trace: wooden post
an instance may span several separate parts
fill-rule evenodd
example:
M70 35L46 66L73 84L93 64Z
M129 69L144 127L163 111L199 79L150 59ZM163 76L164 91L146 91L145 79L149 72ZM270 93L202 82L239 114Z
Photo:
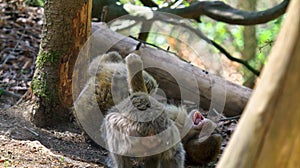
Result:
M244 168L289 167L293 168L300 167L300 136L299 132L300 124L299 120L300 118L300 74L299 76L300 68L300 0L292 0L289 5L287 14L280 32L275 44L271 52L269 61L262 73L262 78L259 85L255 90L230 141L217 167L218 168Z

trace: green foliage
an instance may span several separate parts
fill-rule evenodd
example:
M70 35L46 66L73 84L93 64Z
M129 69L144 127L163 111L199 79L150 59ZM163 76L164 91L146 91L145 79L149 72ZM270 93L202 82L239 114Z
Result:
M44 0L26 0L25 3L26 5L36 7L44 7L44 2L45 4Z
M162 5L164 2L164 0L154 0L152 1L159 5Z
M182 2L186 7L190 6L190 3L187 1L185 0Z
M217 22L213 20L206 17L201 17L202 23L199 23L198 26L203 33L208 37L216 42L220 44L230 53L235 57L239 57L241 55L244 48L244 41L243 34L244 26L232 25L221 22ZM265 24L256 25L256 44L258 45L255 56L250 60L248 60L250 65L255 69L259 70L267 61L268 55L278 33L283 19L283 17L278 18ZM147 42L154 44L163 48L168 48L168 41L161 35L153 33L150 33L147 39ZM170 5L175 1L157 0L152 1L161 6L166 6ZM127 0L120 0L122 4L129 3L137 5L142 5L141 1ZM185 6L190 6L190 0L184 0L180 3ZM242 72L247 71L245 67L241 69ZM230 3L228 0L222 0L226 3ZM134 34L138 34L139 28L138 31ZM211 50L215 52L217 50ZM163 26L168 26L167 24Z
M65 157L63 155L61 158L61 162L64 162L65 161Z
M229 25L225 23L221 22L217 22L207 18L201 18L202 23L199 23L200 30L207 36L223 46L230 52L228 53L234 53L241 52L244 46L243 33L243 26L239 26ZM256 26L256 35L258 47L256 53L255 57L251 60L249 60L249 64L256 69L260 69L267 61L267 57L279 31L282 22L283 16L277 19L268 23Z
M10 164L9 161L10 160L5 160L4 163L4 167L7 168L8 168Z
M256 57L257 60L262 63L265 64L267 60L267 57L280 29L281 24L283 19L283 16L282 16L277 19L268 23L264 26L261 26L257 27L257 33L258 47L258 51Z
M128 3L140 6L144 5L138 0L120 0L118 1L122 4L128 4Z
M244 45L243 33L242 35L243 28L241 26L237 26L236 29L235 28L232 32L233 38L233 46L239 51L241 51L241 47L242 49Z

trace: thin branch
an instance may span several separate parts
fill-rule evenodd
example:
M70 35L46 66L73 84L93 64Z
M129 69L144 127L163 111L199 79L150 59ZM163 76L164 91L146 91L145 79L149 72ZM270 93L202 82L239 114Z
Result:
M100 22L101 20L102 22L106 20L106 18L108 11L108 6L103 6L101 14Z
M148 36L151 28L152 26L152 22L149 22L145 21L147 22L142 22L142 24L139 35L138 34L138 38L144 41L147 41Z
M29 128L25 126L23 128L33 134L38 137L40 135L38 133Z
M142 46L137 46L142 44L146 44L155 48L159 50L161 50L165 52L170 53L176 56L181 60L185 62L190 63L179 56L178 57L177 53L170 51L169 52L169 47L166 49L164 49L154 44L150 43L147 42L134 37L130 35L129 37L139 42L138 44L136 47L136 50L140 50L138 49Z
M212 40L210 40L212 45L215 47L229 59L233 61L237 62L243 65L249 70L257 76L261 75L260 74L260 72L252 67L252 66L249 65L248 62L241 59L236 58L230 55L223 47Z
M189 30L194 33L202 39L206 41L207 43L211 44L227 57L227 58L231 60L239 63L245 66L246 68L257 76L261 75L260 74L260 72L252 67L252 66L248 64L248 62L234 57L223 47L212 40L210 39L206 36L200 31L188 25L183 22L177 21L179 20L173 20L165 17L161 17L156 19L168 23L172 23L170 24L181 26Z
M158 5L151 0L140 0L141 2L144 6L153 7L158 7Z
M2 88L0 88L0 95L3 94L8 95L6 96L11 96L19 99L20 97L21 99L22 95L13 93L13 92L8 91Z
M229 117L222 118L218 121L223 121L236 120L240 119L241 115L235 115L237 116Z
M231 55L226 49L217 43L210 39L201 32L201 31L194 28L189 25L186 24L186 22L180 20L176 20L163 15L159 15L161 16L154 16L154 18L150 20L153 22L153 20L158 20L167 23L175 25L181 26L189 30L194 33L199 37L208 43L211 44L222 53L229 59L233 61L237 62L243 65L250 71L257 76L261 75L260 74L260 72L252 67L248 62L241 59L236 58L232 56ZM131 15L132 19L138 20L142 20L145 18L141 17L136 17L132 16ZM145 43L142 39L142 41L141 40L139 41L143 42ZM158 46L152 45L153 46L157 47ZM148 42L147 44L149 44Z

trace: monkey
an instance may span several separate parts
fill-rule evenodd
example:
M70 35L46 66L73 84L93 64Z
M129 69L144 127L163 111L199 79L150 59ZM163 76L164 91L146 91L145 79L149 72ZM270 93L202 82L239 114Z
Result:
M91 64L89 70L89 74L96 74L95 77L96 78L94 82L96 87L95 95L99 106L104 116L110 108L115 104L117 104L122 100L129 96L129 88L127 83L121 82L127 80L127 69L125 64L121 56L116 52L110 52L94 59ZM215 158L220 152L221 137L219 134L215 134L211 135L210 132L206 133L207 137L208 136L206 140L200 140L200 134L203 134L203 131L208 129L202 129L204 124L197 125L193 125L194 121L192 116L193 112L188 113L184 107L178 107L170 105L165 105L165 109L168 117L175 122L175 124L178 129L183 140L184 149L186 150L188 161L192 163L199 164L207 163L215 159ZM142 74L146 85L147 91L150 95L155 94L158 87L158 85L156 81L150 74L143 70ZM189 127L183 127L187 123L192 123L193 126ZM205 119L204 123L213 123L210 119ZM210 130L215 128L213 124L211 124ZM140 81L136 79L136 83L140 83Z
M180 140L180 135L178 129L175 125L173 120L170 119L166 113L165 105L159 102L149 94L143 76L143 64L141 58L135 54L130 54L125 58L127 69L127 80L130 95L126 98L111 108L107 113L101 127L102 133L102 137L106 140L108 149L109 149L113 167L122 168L133 167L132 158L139 163L144 163L144 167L149 168L161 167L180 168L184 167L185 153L183 146ZM167 132L165 137L157 135L162 132ZM157 152L154 150L159 150L169 145L164 151ZM123 74L115 74L119 76ZM152 153L153 149L156 153Z
M216 124L212 121L206 118L204 118L202 114L197 110L192 110L189 114L189 119L191 119L193 123L192 127L188 133L183 137L182 142L186 151L187 159L189 163L197 165L203 165L215 160L220 152L221 145L222 141L222 137L220 134L214 133L213 133L216 127Z
M208 163L216 159L216 158L220 152L221 145L222 141L222 136L219 134L213 132L217 126L212 120L206 118L201 114L199 110L194 109L187 113L185 107L176 107L167 105L167 113L168 117L174 121L176 121L176 125L180 131L183 145L186 152L186 156L187 162L196 165L203 165ZM189 126L184 125L188 124Z
M128 97L129 93L129 89L127 84L121 81L126 80L127 72L126 67L122 58L118 52L112 51L97 57L91 62L89 67L88 72L90 76L95 76L95 89L96 99L100 109L104 115L111 107L127 97ZM155 94L158 87L158 85L156 81L150 74L145 71L142 72L148 94L152 95ZM118 74L118 78L114 77L114 74ZM114 83L112 86L113 79L117 80Z

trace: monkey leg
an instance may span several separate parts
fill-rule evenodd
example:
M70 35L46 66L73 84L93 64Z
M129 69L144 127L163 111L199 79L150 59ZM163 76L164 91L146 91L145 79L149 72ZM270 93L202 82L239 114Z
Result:
M144 163L144 167L147 168L159 168L160 166L160 162L161 158L159 156L155 155L156 156L150 156L146 158L145 157Z
M187 154L187 158L190 163L195 164L205 164L216 159L217 155L219 154L222 140L222 138L220 134L213 134L204 141L202 142L199 141L199 139L195 139L191 140L186 144L185 145L185 149Z
M169 149L172 151L173 155L171 157L167 158L163 158L162 162L161 163L161 167L164 168L184 168L185 156L185 151L184 151L182 143L177 144L173 149Z

